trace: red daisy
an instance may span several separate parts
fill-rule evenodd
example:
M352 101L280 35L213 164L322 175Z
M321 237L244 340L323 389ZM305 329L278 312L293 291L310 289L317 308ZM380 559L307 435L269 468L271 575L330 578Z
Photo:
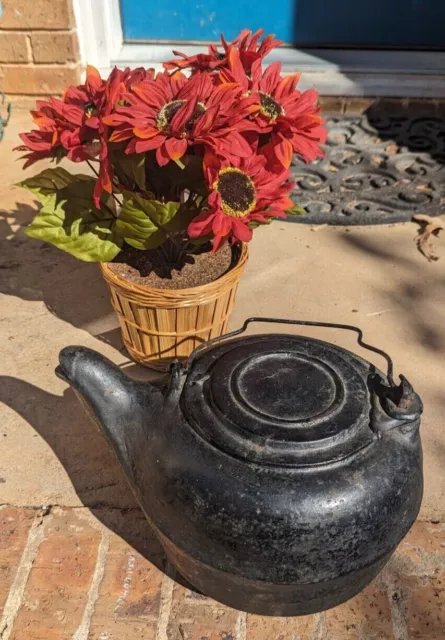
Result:
M279 174L272 173L266 169L267 159L263 154L252 155L248 158L238 158L232 164L208 152L204 158L204 172L210 191L208 199L209 209L198 215L189 225L188 232L191 239L213 234L213 252L217 251L227 240L247 242L251 240L253 231L250 225L254 222L264 224L276 217L285 217L285 211L294 205L288 196L294 184L289 179L290 173L287 169Z
M181 57L182 59L173 59L164 63L163 66L167 71L173 71L190 68L194 71L213 71L221 68L225 66L227 62L227 58L226 53L220 52L217 46L213 44L209 45L207 54L200 53L195 55L189 56L179 51L173 50L173 55Z
M238 50L241 63L246 72L250 74L253 64L257 61L261 61L275 48L283 44L284 41L276 40L273 33L263 38L261 42L258 41L264 33L263 29L257 30L253 35L251 31L246 29L241 31L239 35L233 41L231 47L224 43L224 39L222 35L221 38L227 56L231 48Z
M37 109L30 112L37 129L19 135L24 144L16 149L28 152L24 157L26 167L41 159L67 156L71 161L78 162L95 159L98 155L105 165L101 166L102 171L107 168L106 128L101 121L101 116L110 113L124 94L132 85L153 77L154 71L140 68L134 70L126 69L122 71L114 69L107 81L103 81L98 71L90 65L87 69L86 82L82 85L68 87L62 99L52 98L46 101L38 100L36 104ZM111 184L107 179L103 181L107 189L111 189Z
M115 67L106 82L103 82L98 89L97 98L95 102L96 112L100 117L98 119L98 128L100 144L100 149L99 156L100 162L98 179L94 195L96 207L100 205L100 199L102 192L112 193L114 175L108 148L108 127L105 122L105 118L114 112L115 108L122 103L124 103L124 96L132 89L135 84L153 79L155 74L153 69L138 68L133 70L127 68L123 71Z
M253 63L250 77L246 74L237 51L231 50L229 58L230 70L223 70L220 75L221 81L231 83L238 82L245 93L257 96L257 111L254 119L258 132L271 134L271 144L277 158L285 168L290 166L293 153L297 153L307 162L313 161L316 157L324 155L319 145L325 142L327 133L323 125L324 121L320 115L320 109L317 105L318 93L312 89L302 93L296 89L300 74L294 74L281 77L281 63L277 62L270 65L263 74L259 60Z
M252 111L255 100L251 98L242 98L239 86L235 84L215 85L207 73L197 72L188 78L180 72L176 72L172 75L161 73L156 76L155 80L142 83L133 87L133 92L125 94L125 100L130 106L118 106L113 114L103 119L104 124L116 127L110 137L110 142L130 141L126 149L126 153L140 153L155 149L157 163L162 167L172 160L179 160L186 152L190 145L204 145L230 157L251 154L251 147L244 136L237 131L238 124Z
M282 41L276 40L274 35L268 35L260 43L259 40L264 32L261 28L253 34L247 29L241 31L231 44L226 43L223 35L221 35L221 44L224 51L220 51L217 46L213 44L209 45L207 54L200 54L189 56L178 51L173 51L174 55L179 56L183 59L174 59L164 63L163 65L166 70L171 71L189 68L193 71L213 71L227 67L229 54L232 49L238 50L240 55L240 59L246 72L250 73L252 65L256 60L261 60L273 49L281 45Z
M21 159L25 160L24 167L25 169L41 159L50 158L66 155L66 151L63 149L60 138L60 134L64 129L67 124L60 120L52 104L52 100L48 101L38 100L36 104L37 109L30 112L34 122L38 128L26 133L18 134L24 144L17 147L14 150L26 152Z
M93 144L98 138L98 130L100 126L100 121L97 110L97 102L103 82L95 68L88 66L86 84L76 87L72 86L67 89L62 99L51 98L47 101L37 100L37 109L31 112L34 122L39 128L28 133L19 134L25 145L17 148L23 151L31 151L26 156L25 168L39 159L46 158L64 156L75 162L81 162L95 157L99 149Z

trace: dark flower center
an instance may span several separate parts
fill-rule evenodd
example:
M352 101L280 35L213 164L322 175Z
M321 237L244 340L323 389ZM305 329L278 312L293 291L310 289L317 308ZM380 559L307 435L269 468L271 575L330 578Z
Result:
M264 93L260 91L259 93L261 106L261 112L267 116L274 121L279 115L284 115L284 110L282 106L273 98L268 94Z
M91 101L84 104L84 111L87 117L88 118L89 118L96 114L96 108L95 104Z
M159 130L163 132L170 133L170 123L175 115L186 101L184 100L175 100L166 104L161 108L156 117L156 124ZM184 127L184 134L188 133L192 130L193 126L197 120L206 110L205 104L198 102L195 111L191 117L186 123Z
M254 184L251 178L245 173L239 169L231 167L220 170L217 180L212 187L220 194L224 213L234 217L243 217L253 211L256 205L256 192Z

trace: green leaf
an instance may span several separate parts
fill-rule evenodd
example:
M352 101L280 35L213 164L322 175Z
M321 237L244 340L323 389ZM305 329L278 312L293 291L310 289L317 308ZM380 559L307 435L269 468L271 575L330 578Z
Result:
M159 228L144 211L140 203L144 200L134 194L129 194L125 191L123 205L119 213L117 224L117 231L120 237L133 247L143 250L144 249L153 248L152 244L154 239L160 245L165 238L165 232L159 229ZM156 234L156 239L151 238Z
M172 164L172 168L174 183L179 187L199 194L204 197L207 197L209 192L203 173L203 162L201 157L197 156L184 156L183 159L185 163L184 169L180 171Z
M207 198L209 192L204 178L202 165L203 161L201 157L188 155L184 156L181 161L184 165L183 170L174 162L169 162L165 167L161 167L155 162L154 155L150 156L146 155L146 173L153 190L154 189L159 193L171 194L172 199L182 190L188 190L197 193Z
M165 203L152 199L146 199L136 194L128 192L124 192L124 201L123 208L130 210L138 210L144 213L157 227L161 227L167 224L175 215L180 207L180 203L172 201Z
M193 245L197 247L200 247L210 242L212 238L212 234L209 234L205 236L201 236L197 238L189 239L189 242Z
M190 223L193 219L199 212L198 208L194 204L188 205L186 201L186 203L181 204L176 214L172 218L165 226L165 229L170 232L178 232L185 231Z
M305 209L295 204L294 203L293 207L285 211L289 215L302 215L306 214L306 213Z
M248 225L250 228L255 229L259 227L259 226L270 225L273 221L279 219L277 218L269 217L271 218L267 218L264 222L254 221L249 222Z
M69 175L71 183L67 184L68 179L65 172L56 176L43 176L44 171L33 184L28 183L26 187L33 191L43 201L43 206L25 233L30 237L48 242L81 260L89 262L106 262L112 260L119 252L123 242L116 233L116 219L111 210L104 201L100 210L94 207L93 196L96 180L88 176Z
M180 203L175 201L171 201L166 203L165 204L155 200L145 202L152 202L152 208L150 213L148 213L153 221L161 226L165 226L175 217L180 207Z
M126 191L124 195L124 200L117 222L117 231L120 237L133 247L143 250L157 247L165 240L168 232L172 232L176 230L173 222L181 206L179 202L173 202L162 203L158 200L146 199L137 194Z
M113 166L120 182L128 188L132 189L135 187L141 191L145 191L146 187L146 181L145 164L146 154L135 154L127 155L121 151L112 154Z
M51 199L51 197L62 189L71 185L74 181L77 183L84 181L88 183L96 180L90 176L79 174L73 175L61 167L47 169L33 177L25 179L16 185L27 189L36 195L39 200L44 204Z
M166 234L163 230L159 230L149 236L142 242L135 238L127 237L125 239L128 244L133 247L140 250L154 249L160 246L164 242L166 238Z

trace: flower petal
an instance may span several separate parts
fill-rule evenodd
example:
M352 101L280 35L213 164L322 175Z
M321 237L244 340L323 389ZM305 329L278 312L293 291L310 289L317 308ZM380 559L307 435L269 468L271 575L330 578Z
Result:
M243 242L248 242L252 239L253 233L252 229L247 226L247 221L243 223L243 219L237 218L233 218L232 223L232 231L234 236L239 240Z
M278 144L274 144L274 152L277 158L284 168L288 168L291 163L293 155L293 146L290 141L286 139L282 139Z
M191 238L197 238L206 235L210 234L212 230L212 226L213 222L214 212L210 211L204 211L194 218L188 227L188 233Z
M177 160L181 158L186 153L188 146L187 140L184 138L180 139L174 138L166 138L165 145L166 151L169 156L172 160Z
M263 75L262 79L260 83L261 90L268 94L271 94L281 79L280 75L281 71L281 63L277 61L269 65Z
M226 215L221 210L216 213L215 214L213 219L212 230L215 236L225 236L229 234L232 228L232 223L235 218Z
M215 236L212 241L212 249L211 253L214 254L227 242L228 238L228 236Z

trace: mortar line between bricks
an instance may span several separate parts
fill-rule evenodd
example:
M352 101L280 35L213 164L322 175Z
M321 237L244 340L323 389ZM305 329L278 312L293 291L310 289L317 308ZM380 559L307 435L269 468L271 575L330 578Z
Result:
M0 35L5 34L16 34L20 35L49 34L54 35L77 34L77 28L68 28L52 29L38 28L29 30L17 28L18 29L10 28L0 28Z
M162 582L160 601L160 606L156 636L156 640L168 640L167 631L172 606L174 582L168 575L164 575Z
M21 62L9 62L7 63L2 63L2 67L11 67L19 69L27 69L32 68L45 67L49 69L67 69L74 70L80 67L82 65L78 62L60 62L62 63L55 62L49 63ZM16 95L13 93L9 92L8 95ZM33 95L31 94L21 94L24 95Z
M43 505L21 505L13 503L0 503L0 509L12 508L19 509L36 511L40 511L43 507L51 509L74 510L79 510L90 511L94 517L93 510L108 510L112 511L115 510L121 512L141 512L140 507L123 507L104 504L90 505L66 505L54 503Z
M95 568L92 580L88 594L87 602L84 611L80 625L72 637L72 640L88 640L91 622L99 595L99 590L104 576L106 559L109 547L109 535L104 532L98 550Z
M314 614L317 620L315 629L311 636L310 640L338 640L333 638L328 630L326 618L324 612L319 612L321 613Z
M247 640L247 612L240 612L238 615L235 628L235 640Z
M34 56L31 41L31 37L29 33L25 34L25 38L27 53L27 60L28 64L30 64L34 63Z
M0 26L0 34L5 33L40 33L57 34L63 32L76 32L78 31L77 27L67 27L47 28L40 26L40 27L24 29L23 26L17 27L6 27Z
M0 622L0 640L9 640L13 629L14 623L22 603L23 597L32 567L38 552L39 547L44 538L44 521L41 517L34 521L29 532L28 537L13 584L9 592L7 600L4 607L3 616Z
M390 572L390 567L387 566L380 575L383 583L385 585L390 608L394 638L397 640L409 640L409 634L407 622L404 613L405 602L399 596L402 592L397 580ZM393 595L397 595L396 599Z

